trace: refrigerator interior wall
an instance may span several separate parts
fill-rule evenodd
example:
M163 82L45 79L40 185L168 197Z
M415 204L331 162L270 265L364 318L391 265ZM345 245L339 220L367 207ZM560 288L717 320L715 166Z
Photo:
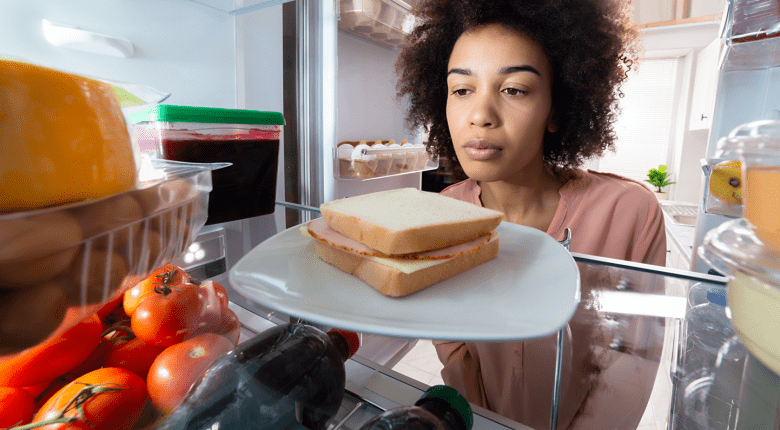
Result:
M0 54L46 66L89 76L147 85L172 95L165 102L171 104L235 108L235 78L234 17L191 2L162 2L151 0L140 0L129 2L107 2L95 0L75 0L67 2L57 2L49 0L31 0L22 2L5 1L0 8ZM133 57L121 58L56 47L44 39L42 22L45 18L55 24L75 27L87 31L106 35L131 42L134 46Z
M404 101L396 99L396 90L397 78L394 67L399 51L339 29L338 34L338 101L337 142L365 140L369 142L376 140L395 140L398 144L403 138L412 143L422 143L419 130L410 130L405 126L404 119L406 106ZM420 189L422 176L419 172L393 177L376 179L369 181L352 181L336 180L336 199L383 190L407 187ZM332 151L325 153L326 158L325 162L331 163Z

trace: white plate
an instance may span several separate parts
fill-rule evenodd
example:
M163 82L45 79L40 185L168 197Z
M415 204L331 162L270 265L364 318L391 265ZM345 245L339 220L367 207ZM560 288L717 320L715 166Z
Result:
M496 229L500 234L499 253L496 258L465 272L405 297L393 298L385 296L362 281L320 260L315 253L313 239L301 236L298 225L269 238L244 256L230 271L229 279L233 288L249 300L283 313L315 323L354 331L395 337L473 341L503 341L532 339L554 334L570 320L576 309L580 296L580 278L576 263L568 251L550 236L536 229L504 222Z

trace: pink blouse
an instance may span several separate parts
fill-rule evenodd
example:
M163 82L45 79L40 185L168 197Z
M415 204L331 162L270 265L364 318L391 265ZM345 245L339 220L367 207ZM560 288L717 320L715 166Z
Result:
M612 174L578 170L577 177L561 186L559 203L547 233L557 240L562 241L566 227L572 230L571 251L579 253L665 266L666 238L662 211L654 194L641 183ZM445 383L455 388L472 403L536 429L548 429L553 382L556 336L531 341L503 343L434 341L437 353L444 367L441 373ZM596 363L615 351L593 351L600 334L582 303L577 313L567 327L564 354L561 400L558 419L559 429L635 429L647 404L650 391L635 383L635 388L619 384L603 393L596 393L596 386L604 392L605 384L596 381L598 373L621 372L655 378L657 364L622 354L612 354L610 369L601 369ZM449 186L442 194L481 206L479 183L471 179ZM609 402L611 410L622 416L605 416L594 408L593 402ZM600 399L585 403L587 397ZM583 280L590 275L581 273ZM659 350L661 345L651 345ZM652 386L652 380L644 382Z

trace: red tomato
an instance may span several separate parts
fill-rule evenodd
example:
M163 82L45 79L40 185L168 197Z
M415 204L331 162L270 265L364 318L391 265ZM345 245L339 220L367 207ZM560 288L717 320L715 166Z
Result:
M198 287L192 284L184 284L171 288L164 294L155 292L144 299L134 311L131 320L131 327L137 338L147 343L159 346L169 346L181 342L197 330L202 306L198 291Z
M234 346L228 339L221 335L210 333L205 333L165 349L155 360L151 367L147 378L149 398L155 407L163 413L170 413L186 396L191 386L217 358L231 350Z
M168 286L168 287L181 285L189 282L189 277L180 267L169 264L155 271L149 276L124 293L123 300L123 307L126 314L131 315L142 301L152 293L157 288L163 286Z
M216 282L210 281L205 281L200 284L200 288L209 291L213 291L214 296L217 298L222 308L228 308L229 300L227 292L224 286Z
M238 345L241 327L240 322L236 314L231 309L224 309L223 312L222 319L218 333L221 334L230 340L234 346Z
M0 428L8 428L20 424L27 424L32 420L35 410L35 401L33 396L28 392L22 388L6 387L0 387Z
M34 385L52 380L74 368L85 360L93 352L100 342L103 329L103 325L97 316L93 314L78 323L66 331L33 348L27 350L12 358L0 363L0 386L22 387Z
M59 390L83 374L78 375L72 372L68 372L52 381L47 382L23 388L30 393L35 399L35 409L38 410Z
M122 368L128 370L145 379L154 360L165 348L160 346L145 343L140 339L136 338L128 342L110 349L104 359L104 366Z
M64 412L64 417L74 417L79 418L89 426L75 428L90 428L94 430L123 430L130 429L138 420L147 397L146 390L146 384L142 378L127 370L116 368L102 368L89 373L78 378L64 387L48 400L37 413L33 421L37 423L55 419ZM72 402L77 395L91 392L81 405L82 417L77 409L72 406ZM53 424L41 428L49 430L68 428L69 424Z

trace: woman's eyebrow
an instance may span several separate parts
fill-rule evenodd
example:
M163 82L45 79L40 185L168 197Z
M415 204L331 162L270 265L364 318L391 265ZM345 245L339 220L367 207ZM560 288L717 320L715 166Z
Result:
M535 74L541 76L541 73L535 68L529 65L522 65L518 66L512 66L500 69L500 74L510 74L518 72L530 72Z
M537 69L532 66L528 65L519 65L515 66L510 66L500 69L499 74L505 75L520 72L529 72L541 76L541 73ZM447 76L452 74L456 74L470 76L472 75L472 71L469 69L453 68L448 71Z

